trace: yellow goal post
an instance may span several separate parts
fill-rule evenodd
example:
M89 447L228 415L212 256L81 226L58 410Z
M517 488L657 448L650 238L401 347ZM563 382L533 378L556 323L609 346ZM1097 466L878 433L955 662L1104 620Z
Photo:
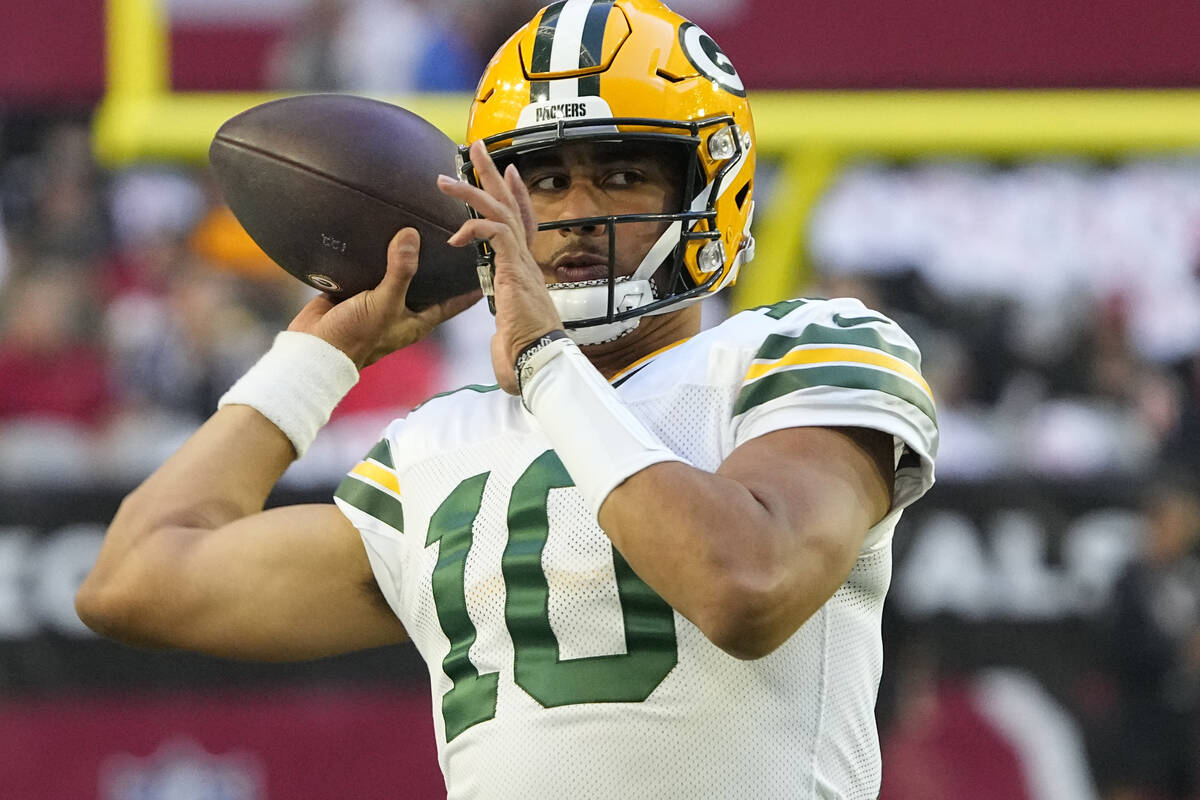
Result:
M811 210L845 164L866 157L900 159L950 155L1013 159L1062 155L1113 158L1200 152L1200 89L1155 90L1076 90L842 91L751 92L750 98L756 123L761 161L773 162L776 170L756 225L757 257L735 286L733 306L743 308L772 302L796 293L806 275L806 221ZM170 87L168 22L163 0L108 0L106 8L106 92L93 119L94 148L101 162L112 167L139 161L204 162L212 136L224 121L247 108L283 94L227 92L176 92ZM463 140L470 97L455 94L382 97L425 117L457 142Z

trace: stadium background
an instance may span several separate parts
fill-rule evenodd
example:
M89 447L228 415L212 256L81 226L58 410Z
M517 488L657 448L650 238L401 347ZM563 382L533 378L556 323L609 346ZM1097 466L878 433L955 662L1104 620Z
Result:
M1132 738L1147 736L1122 721L1121 654L1133 645L1114 636L1110 612L1119 575L1140 557L1147 523L1139 498L1163 471L1194 478L1200 458L1200 49L1200 11L1193 2L1012 2L984 7L961 0L800 5L782 0L693 0L673 5L697 18L733 58L751 91L766 163L760 183L759 256L730 300L738 308L801 293L856 292L904 321L922 345L943 416L946 457L938 488L904 520L885 635L888 661L879 710L885 757L884 798L1117 798ZM49 0L7 9L0 46L0 544L0 787L11 798L436 797L440 785L431 738L428 686L414 652L404 647L306 665L249 665L130 650L95 639L76 621L69 600L121 495L174 446L302 297L231 229L204 173L204 150L219 122L283 86L325 88L297 55L323 20L303 2ZM370 3L358 10L412 48L438 38L444 49L424 54L438 69L405 64L362 89L422 112L460 139L467 101L452 83L479 66L470 60L536 3ZM487 320L473 322L388 365L350 402L276 498L322 498L394 409L479 372L469 344ZM403 39L415 20L440 27L440 34Z

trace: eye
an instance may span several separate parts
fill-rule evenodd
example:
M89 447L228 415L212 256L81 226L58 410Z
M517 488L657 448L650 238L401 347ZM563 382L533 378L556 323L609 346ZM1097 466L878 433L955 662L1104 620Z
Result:
M639 171L627 169L621 169L613 172L607 175L604 181L605 185L621 188L629 187L645 182L646 178Z
M532 177L529 181L529 187L531 191L540 191L544 192L559 191L566 189L568 185L568 180L566 176L561 174L547 174L545 175Z

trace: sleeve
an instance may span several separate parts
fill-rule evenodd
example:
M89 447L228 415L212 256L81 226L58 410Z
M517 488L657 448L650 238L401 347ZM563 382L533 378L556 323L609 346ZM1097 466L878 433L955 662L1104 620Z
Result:
M896 479L893 512L899 511L923 495L933 483L938 434L935 401L921 373L921 353L911 338L893 321L850 298L825 301L795 302L759 310L770 321L747 362L735 400L732 419L735 446L775 430L800 426L865 427L891 434L896 439Z
M357 512L349 518L354 522L360 515L364 515L391 528L398 533L404 533L403 508L398 478L386 436L376 444L341 481L334 494L335 503L346 513L349 508Z
M392 610L401 620L405 620L401 577L404 545L404 513L399 481L390 445L393 428L389 427L383 438L349 471L334 492L334 503L359 531L377 583Z

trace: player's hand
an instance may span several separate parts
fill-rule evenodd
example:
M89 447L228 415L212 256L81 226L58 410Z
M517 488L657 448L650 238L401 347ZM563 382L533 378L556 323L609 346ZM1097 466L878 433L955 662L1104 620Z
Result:
M482 218L468 220L448 240L451 245L466 246L477 240L488 240L495 253L495 273L493 281L497 331L492 340L491 352L494 372L501 388L514 394L518 391L514 373L515 358L522 349L548 331L564 327L548 292L542 271L530 252L529 243L538 230L528 191L515 167L510 165L502 176L481 141L471 146L470 157L481 187L442 176L438 187L446 194L471 205Z
M404 228L395 235L388 247L386 272L379 285L335 304L328 295L319 295L308 302L288 326L288 330L309 333L324 339L347 354L360 370L389 354L424 338L436 325L467 308L480 298L481 292L477 290L447 300L417 312L409 310L405 303L408 287L417 270L420 238L415 228Z

